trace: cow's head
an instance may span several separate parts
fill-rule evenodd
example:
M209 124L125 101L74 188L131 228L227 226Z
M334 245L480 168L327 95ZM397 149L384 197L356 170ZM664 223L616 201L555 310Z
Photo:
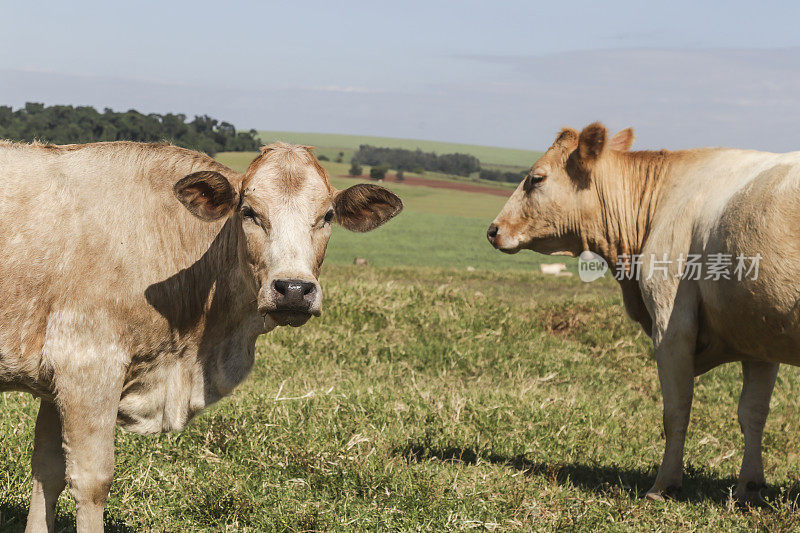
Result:
M372 184L358 184L341 191L334 189L329 182L328 176L308 147L276 143L262 148L261 153L250 165L240 185L236 188L222 175L213 171L198 172L181 179L174 187L175 194L191 213L203 220L212 221L229 216L239 236L239 260L257 295L258 312L280 325L302 326L312 315L320 316L322 295L318 277L334 221L350 231L363 232L373 230L402 211L402 200L386 189Z
M487 236L492 245L505 253L515 253L524 248L547 254L579 255L585 247L581 234L581 226L598 218L601 211L597 189L597 177L608 167L607 160L615 152L629 150L634 138L632 129L624 129L608 141L605 127L597 122L586 127L580 133L570 128L563 128L553 144L541 158L534 163L529 173L512 195L488 229Z

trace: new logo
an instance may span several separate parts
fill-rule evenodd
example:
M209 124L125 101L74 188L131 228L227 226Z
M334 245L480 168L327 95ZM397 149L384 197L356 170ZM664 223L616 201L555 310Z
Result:
M581 253L578 260L578 272L580 279L584 282L591 282L604 276L608 268L606 261L599 255L587 250Z

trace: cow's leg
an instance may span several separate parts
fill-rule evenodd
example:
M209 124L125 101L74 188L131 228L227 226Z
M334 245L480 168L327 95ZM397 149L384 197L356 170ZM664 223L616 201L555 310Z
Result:
M55 509L58 498L65 486L65 463L62 445L62 434L59 414L54 404L48 400L42 399L35 426L34 448L32 459L32 468L33 486L26 529L26 533L39 532L54 532Z
M663 400L663 422L666 442L662 461L654 484L647 493L647 498L655 500L663 500L665 495L672 495L680 489L682 483L684 444L689 421L693 394L693 383L694 379L692 353L686 346L674 347L666 353L662 350L656 350L656 356Z
M114 435L117 411L121 390L121 380L114 379L107 383L99 383L90 391L84 390L76 394L68 393L69 398L59 395L59 407L62 413L63 435L63 444L65 453L66 477L73 497L76 503L76 521L78 533L94 533L103 531L103 515L104 507L112 481L114 466Z
M48 329L49 340L43 348L48 363L52 365L56 405L61 416L66 479L76 504L76 523L78 533L103 532L103 511L112 480L114 467L114 433L127 356L110 338L111 322L98 315L61 312L52 316Z
M737 500L742 503L754 504L762 502L760 490L765 484L761 449L763 429L769 412L769 405L779 366L777 363L771 363L744 361L742 365L743 371L743 386L738 408L738 418L745 442L744 455L738 482L734 495Z
M654 304L655 316L653 334L654 349L663 401L663 422L666 443L662 461L654 484L646 494L648 499L663 500L665 495L672 495L680 489L682 481L684 447L693 396L694 372L694 358L697 332L696 313L697 306L692 287L683 283L676 291L674 299L664 297L662 301L674 302L674 305L663 304L661 308Z

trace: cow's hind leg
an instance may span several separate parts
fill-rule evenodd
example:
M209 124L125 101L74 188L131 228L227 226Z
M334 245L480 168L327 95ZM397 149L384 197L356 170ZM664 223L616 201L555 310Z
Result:
M743 386L738 408L738 418L745 442L744 455L738 482L734 496L740 503L749 504L757 504L762 502L760 491L765 484L762 457L762 435L769 411L769 405L779 367L778 363L771 363L744 361L742 365L743 371Z
M54 532L55 509L58 498L65 486L65 463L62 442L61 422L58 411L53 403L42 399L35 426L34 449L32 459L32 468L33 486L26 529L26 533L41 532Z

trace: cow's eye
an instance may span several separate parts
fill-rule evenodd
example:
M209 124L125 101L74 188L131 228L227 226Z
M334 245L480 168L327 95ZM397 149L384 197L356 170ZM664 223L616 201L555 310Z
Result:
M545 180L547 176L544 174L535 173L537 174L529 174L526 179L525 188L528 191L541 184Z
M324 222L326 223L330 223L332 220L334 216L334 211L335 210L331 209L325 214L324 218Z
M243 206L241 210L242 216L246 218L251 218L249 219L255 220L256 216L256 214L252 208L248 206Z

